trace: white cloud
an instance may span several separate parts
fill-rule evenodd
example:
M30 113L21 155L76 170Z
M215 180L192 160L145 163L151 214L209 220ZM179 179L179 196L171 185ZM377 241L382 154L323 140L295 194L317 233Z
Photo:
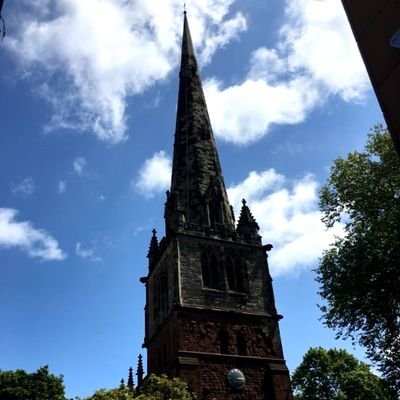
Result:
M66 182L62 180L61 179L58 183L58 193L60 194L65 193L66 189Z
M95 255L95 251L92 247L92 249L88 248L83 248L81 242L76 242L75 252L77 256L83 259L87 259L94 262L101 262L103 261L101 257Z
M16 185L12 188L12 193L15 195L19 195L26 198L30 196L34 193L35 189L35 183L33 178L32 177L28 177L23 180L23 181Z
M150 0L143 2L131 0L61 0L55 3L48 1L34 2L23 0L25 14L20 14L15 37L10 37L5 46L17 57L24 76L30 76L38 82L38 93L54 107L54 114L46 129L68 128L93 132L99 139L112 143L123 141L126 137L126 106L127 96L141 93L156 83L165 79L179 61L179 56L182 27L182 2L177 0ZM216 50L238 36L246 27L245 18L239 13L227 18L233 0L193 0L190 5L190 22L193 39L198 48L199 60L203 63L209 61Z
M44 230L35 228L30 221L17 221L16 219L18 212L17 210L8 208L0 208L0 247L9 248L19 248L30 256L46 261L57 260L62 260L66 258L66 254L61 250L57 241L49 234Z
M278 174L274 169L270 169L261 172L251 171L246 179L238 184L232 186L228 189L229 193L229 199L232 205L236 207L240 204L241 200L245 197L247 201L260 198L264 194L266 190L271 190L282 185L285 180L285 176Z
M359 102L370 86L368 78L341 3L336 0L287 0L285 12L286 20L280 31L280 38L274 49L262 47L252 52L248 75L240 82L232 86L224 87L222 83L215 79L208 80L204 85L211 118L216 135L224 140L239 144L244 144L255 141L266 135L273 124L296 124L304 121L310 112L334 95L339 96L345 101Z
M153 157L145 161L143 165L140 169L136 180L131 185L140 193L146 197L151 198L156 194L167 190L170 185L172 164L170 159L163 150L153 154Z
M273 243L274 249L269 253L270 269L273 276L295 272L316 262L323 252L334 239L334 235L342 235L342 226L338 225L334 230L326 231L325 227L321 221L321 214L318 209L318 185L312 176L307 175L295 182L289 182L281 175L271 169L260 172L251 172L245 180L229 188L228 193L231 203L234 207L237 215L239 215L241 198L245 198L252 212L260 226L264 243Z
M272 124L294 124L302 122L310 111L320 99L320 95L313 82L300 76L289 81L283 81L276 85L272 85L261 79L257 80L249 79L238 85L223 88L221 82L214 80L206 81L204 87L209 107L210 115L215 134L224 140L239 144L244 144L258 140L266 134Z
M73 169L76 174L80 176L84 175L87 167L87 161L82 157L78 157L74 160L73 165Z
M312 78L322 84L331 92L340 95L345 101L359 100L369 86L369 82L364 65L362 61L341 3L336 0L290 0L286 10L288 21L282 28L282 44L287 52L290 70L297 72L303 70Z

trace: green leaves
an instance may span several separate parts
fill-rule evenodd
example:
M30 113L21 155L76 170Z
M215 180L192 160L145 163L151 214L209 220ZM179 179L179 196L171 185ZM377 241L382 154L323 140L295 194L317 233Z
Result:
M328 180L320 194L320 207L323 214L323 221L329 229L339 221L345 222L345 237L339 239L324 253L319 266L316 271L320 289L319 293L326 303L321 307L325 324L329 327L336 329L338 336L351 337L355 338L366 348L368 357L376 363L383 374L390 382L396 393L400 396L400 276L399 272L400 260L400 162L394 149L388 132L378 125L370 135L364 152L353 152L345 159L340 158L335 161Z
M304 357L302 362L293 374L292 380L296 400L387 400L391 399L381 379L372 373L367 365L358 361L356 358L344 350L338 349L333 349L327 350L320 347L316 348L310 348Z
M142 387L138 390L133 390L123 385L116 389L107 390L103 389L97 391L91 396L84 399L85 400L167 400L194 400L195 398L189 391L186 383L178 378L169 379L166 375L156 376L158 375L151 375L146 378Z
M130 389L126 387L119 387L121 388L107 390L105 389L101 389L97 391L91 396L84 399L85 400L132 400L134 397L134 392Z
M143 386L141 389L141 394L136 400L162 400L166 399L177 400L192 400L194 399L193 395L189 392L187 384L185 382L178 378L169 379L166 375L156 376L158 375L151 375L147 377Z
M49 372L48 366L44 366L33 373L28 373L24 370L8 371L0 371L0 399L5 400L66 400L64 393L63 376L57 377Z

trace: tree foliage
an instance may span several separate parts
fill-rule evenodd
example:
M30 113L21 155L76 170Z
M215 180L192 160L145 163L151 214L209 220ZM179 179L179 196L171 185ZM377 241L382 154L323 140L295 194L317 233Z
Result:
M145 381L141 390L141 395L136 400L162 400L166 399L179 400L193 400L195 399L194 395L190 392L188 387L186 383L179 378L174 378L170 379L165 375L158 376L151 374Z
M178 378L169 379L166 375L157 376L155 375L151 375L145 379L143 386L139 389L133 390L130 388L123 385L116 389L107 390L103 389L97 391L91 396L84 399L85 400L154 400L194 400L195 398L193 394L191 394L186 383Z
M292 380L296 400L392 400L382 380L371 372L367 364L358 361L355 357L344 350L336 349L326 350L320 347L316 348L310 348L304 356L303 361L295 371L293 375Z
M95 392L92 396L88 397L87 397L83 400L130 400L134 399L134 391L133 391L127 387L118 387L120 388L105 390L107 389L101 389Z
M0 371L0 400L66 400L64 392L63 378L62 376L58 377L49 372L48 366L40 367L36 372L30 373L20 369L13 371Z
M400 397L400 196L400 161L393 147L389 133L378 124L370 134L364 152L351 152L345 159L340 158L335 161L328 180L320 193L320 206L323 213L323 221L329 229L338 222L345 223L345 236L339 239L325 252L317 269L317 280L320 285L320 294L326 302L321 308L326 326L336 329L338 336L351 337L365 347L369 358L375 363Z

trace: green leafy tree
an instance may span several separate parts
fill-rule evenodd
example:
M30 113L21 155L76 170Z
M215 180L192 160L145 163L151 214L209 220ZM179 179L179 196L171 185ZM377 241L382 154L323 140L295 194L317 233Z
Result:
M154 400L194 400L195 398L190 392L186 383L178 378L169 379L166 375L157 376L155 375L150 375L144 382L143 386L138 390L133 390L129 387L121 384L119 388L109 390L101 389L97 391L91 396L84 399L85 400Z
M128 388L126 387L119 387L119 388L107 390L105 389L101 389L97 391L91 396L84 399L85 400L132 400L134 397L134 392Z
M36 372L30 373L20 369L15 371L0 371L0 400L66 400L62 376L58 377L49 372L48 366L45 366L38 369Z
M310 348L303 358L303 360L293 374L292 381L296 400L388 400L393 399L389 394L383 381L371 372L367 364L358 361L355 357L344 350L338 349L333 349L327 350L319 347L317 348Z
M190 392L186 383L182 380L178 378L169 379L166 375L157 376L153 374L147 377L140 391L142 393L135 399L138 400L191 400L195 399L194 395Z
M319 293L326 302L321 307L325 324L329 327L336 329L337 337L350 337L366 348L367 355L377 366L400 398L400 198L400 161L393 147L389 134L382 126L378 125L373 130L363 152L352 152L345 159L340 158L335 161L326 184L321 190L320 203L324 222L329 229L338 222L345 223L345 236L339 239L324 253L319 266L316 271L320 289Z

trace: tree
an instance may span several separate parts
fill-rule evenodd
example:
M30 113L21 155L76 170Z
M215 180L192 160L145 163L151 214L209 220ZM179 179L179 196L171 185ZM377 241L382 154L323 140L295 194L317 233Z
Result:
M292 381L296 400L392 400L382 380L371 372L367 364L360 362L352 355L345 350L337 349L326 350L320 347L315 348L310 348L304 356L302 362L293 374Z
M45 366L38 369L36 372L30 373L20 369L15 371L0 371L0 400L66 400L62 376L58 377L49 372L48 366Z
M138 400L170 400L168 399L177 400L195 400L194 394L190 393L189 389L187 385L184 381L179 378L170 379L165 375L158 376L153 374L147 377L140 391L141 395L136 398Z
M97 391L91 396L84 399L85 400L155 400L193 400L196 398L190 392L186 383L178 378L169 379L166 375L157 376L155 375L151 375L146 378L143 384L139 389L133 390L128 386L121 384L119 388L109 390L101 389Z
M101 389L95 392L92 396L88 397L87 397L83 400L130 400L134 399L134 392L127 387L119 387L119 388L107 390L105 389Z
M326 302L321 307L325 324L329 327L336 329L338 337L350 337L366 348L367 356L376 364L400 398L400 197L400 161L394 149L388 132L379 124L369 136L364 152L352 152L344 159L340 158L335 161L330 172L330 177L320 193L320 207L323 214L323 221L329 229L339 222L344 224L345 235L337 240L324 254L316 271L320 288L319 293Z

